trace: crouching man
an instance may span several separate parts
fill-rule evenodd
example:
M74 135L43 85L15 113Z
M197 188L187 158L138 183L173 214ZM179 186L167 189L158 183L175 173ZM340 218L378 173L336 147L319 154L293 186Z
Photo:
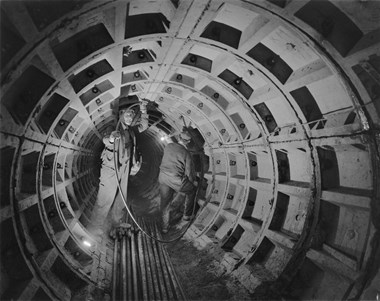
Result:
M193 160L191 155L187 148L188 144L192 141L190 135L186 132L182 132L179 136L178 143L170 143L165 147L160 169L159 179L160 187L160 194L161 200L160 207L162 214L162 232L167 233L169 228L170 216L169 206L173 200L173 192L179 192L184 193L186 196L184 208L183 220L188 221L192 218L197 183L195 182L196 176Z

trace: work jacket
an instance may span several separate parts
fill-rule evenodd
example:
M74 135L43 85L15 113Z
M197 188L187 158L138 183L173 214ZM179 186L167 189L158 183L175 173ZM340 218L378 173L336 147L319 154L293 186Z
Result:
M193 187L193 183L195 179L195 171L193 162L192 157L190 153L185 146L178 143L170 143L165 147L163 156L162 161L160 167L160 177L159 179L161 183L165 183L176 191L187 192L184 190L188 190L188 187Z

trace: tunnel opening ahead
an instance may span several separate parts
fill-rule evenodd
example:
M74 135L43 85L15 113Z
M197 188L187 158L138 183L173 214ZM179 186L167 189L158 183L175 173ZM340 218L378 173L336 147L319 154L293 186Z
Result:
M375 299L377 292L373 282L378 279L377 240L379 226L376 222L379 199L379 106L378 29L379 1L262 1L258 3L242 1L214 0L203 3L196 1L89 1L49 2L1 1L1 75L0 154L1 184L0 189L1 277L0 295L2 299L52 299L71 300L96 294L101 300L112 288L115 242L106 236L98 238L89 231L98 195L103 134L117 125L121 105L147 102L148 130L136 136L143 163L138 173L129 179L128 199L138 218L159 216L159 166L168 137L173 138L185 127L190 128L197 143L191 147L197 172L203 174L196 205L197 215L186 232L182 246L171 246L170 254L176 269L180 269L182 247L193 243L207 270L215 275L230 275L256 297L315 299ZM189 247L187 259L192 260L195 250Z

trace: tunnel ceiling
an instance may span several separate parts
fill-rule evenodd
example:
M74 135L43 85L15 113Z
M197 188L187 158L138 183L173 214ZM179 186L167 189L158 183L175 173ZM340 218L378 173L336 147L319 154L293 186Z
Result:
M1 1L1 171L1 207L2 243L2 274L7 275L1 292L6 295L70 298L89 284L106 289L110 263L106 244L91 252L81 246L81 239L91 239L85 228L97 191L97 175L94 168L103 133L107 126L116 124L119 100L133 96L150 101L149 110L150 137L176 134L185 125L195 128L204 141L204 150L210 160L204 183L199 214L187 234L201 245L216 244L225 251L224 266L252 291L265 282L281 279L281 289L292 288L292 279L300 279L305 272L313 283L321 276L318 288L302 291L298 297L307 298L313 295L323 298L360 295L367 282L357 279L368 271L375 250L369 245L378 231L371 218L379 204L378 177L378 153L380 98L379 26L380 6L379 1L293 1L289 0L231 1ZM93 261L95 252L105 266L104 273L97 272ZM8 265L17 262L20 270L10 272ZM328 285L341 281L334 293Z

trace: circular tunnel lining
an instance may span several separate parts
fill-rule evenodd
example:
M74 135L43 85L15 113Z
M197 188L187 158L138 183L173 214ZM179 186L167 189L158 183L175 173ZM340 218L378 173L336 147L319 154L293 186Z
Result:
M26 29L10 4L3 7L11 13L7 19L22 37L14 46L29 54L17 67L17 72L10 72L18 56L5 66L2 96L2 166L6 166L4 179L13 174L17 182L6 181L3 185L9 196L4 198L4 227L18 243L20 250L17 259L25 264L27 280L37 277L42 291L65 296L78 289L73 280L85 286L88 282L106 288L107 275L87 274L92 265L92 253L82 247L82 238L87 236L85 226L96 198L97 175L89 166L95 167L97 160L95 149L101 147L101 134L108 125L114 124L119 99L131 94L151 100L163 114L171 130L167 134L177 133L185 123L198 130L205 142L204 149L210 160L206 175L200 213L187 235L203 245L216 242L225 253L227 271L234 270L244 285L252 291L262 283L291 275L297 279L307 272L323 281L314 290L318 296L328 296L327 283L336 281L335 273L346 278L337 291L343 295L357 277L357 270L364 271L370 257L367 246L374 232L370 219L371 200L378 193L375 186L377 173L376 144L365 132L377 113L360 83L370 81L365 75L365 66L355 61L350 65L343 59L353 47L353 39L360 39L360 33L347 38L339 22L333 29L344 43L340 44L331 37L327 46L313 24L312 10L315 3L306 3L290 14L297 18L290 23L271 13L279 11L275 6L261 7L257 5L212 1L209 6L184 4L176 11L169 0L161 6L153 6L154 35L142 28L124 33L112 16L127 4L88 4L87 10L70 12L70 18L82 14L75 27L60 30L38 23L35 13L40 4L21 4L27 20L39 26ZM162 148L156 136L164 133L161 121L150 114L151 130L141 135L139 141L143 155L143 168L131 183L133 194L146 200L157 199L156 179ZM145 24L144 2L132 7L126 16L115 14L126 24ZM58 293L46 275L42 275L34 262L44 262L66 289ZM37 49L27 42L48 32L50 36ZM318 8L324 10L326 4L340 18L346 7L336 7L329 2ZM176 14L187 9L200 18L196 24L184 15ZM94 26L87 27L85 19L101 16ZM18 275L6 272L10 282L21 282ZM312 43L323 44L328 57ZM16 248L10 241L4 244L4 250ZM68 49L77 49L76 55L67 56ZM359 105L362 98L367 102L363 112ZM307 297L310 291L303 290L298 297ZM64 276L59 279L58 270L65 270ZM176 32L170 24L181 24ZM100 243L97 252L108 248ZM341 64L338 70L330 58ZM54 258L49 265L46 254ZM58 25L60 21L51 19L52 24ZM302 26L307 36L299 31Z

